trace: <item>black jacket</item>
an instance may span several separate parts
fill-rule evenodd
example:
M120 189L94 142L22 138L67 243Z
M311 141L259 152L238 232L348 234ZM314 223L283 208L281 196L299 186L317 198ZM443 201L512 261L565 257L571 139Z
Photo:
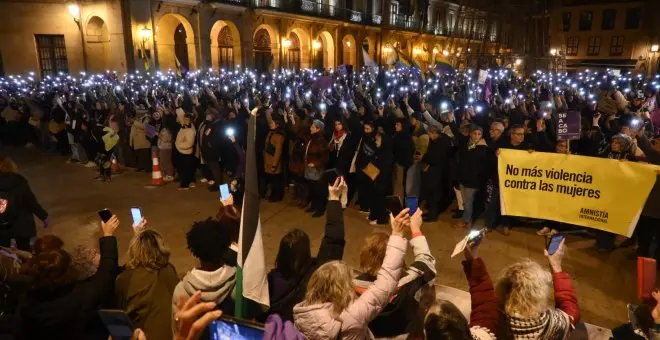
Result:
M644 216L660 219L660 176L656 176L656 181L648 197L642 212ZM645 154L649 163L656 165L660 165L660 153L654 149L648 139L644 136L639 136L637 139L637 145Z
M97 324L97 310L112 292L113 286L117 271L118 256L117 241L115 237L101 237L99 241L101 258L99 267L96 273L88 279L50 290L42 289L30 290L20 303L17 314L16 339L65 339L69 340L82 339L99 339L107 332Z
M293 322L293 307L304 299L305 294L308 281L315 270L324 263L334 260L341 260L343 256L345 244L345 238L343 214L343 210L340 201L332 200L328 202L327 209L325 233L316 258L313 258L304 268L301 272L294 276L288 277L276 269L271 270L268 275L269 291L271 303L268 314L279 314L283 321L289 320Z
M474 147L469 148L467 143L460 146L458 158L459 162L458 180L464 187L480 189L485 183L487 175L486 170L489 154L489 150L485 140L481 139Z
M451 142L449 138L446 134L440 134L439 138L435 140L430 139L428 148L421 161L423 167L429 166L424 172L422 177L427 180L423 185L425 186L430 185L427 189L431 189L432 186L435 191L437 186L442 180L443 174L443 170L449 167L448 159L451 148Z
M410 133L404 132L395 133L392 138L392 147L393 155L395 163L402 167L406 168L410 167L413 163L413 156L415 152L415 145L413 141Z
M16 173L0 173L0 192L8 193L11 199L16 201L15 217L12 224L11 231L12 236L17 237L29 238L37 235L36 230L36 226L33 218L33 214L43 221L47 219L48 214L41 206L38 202L28 183L27 179L21 175Z

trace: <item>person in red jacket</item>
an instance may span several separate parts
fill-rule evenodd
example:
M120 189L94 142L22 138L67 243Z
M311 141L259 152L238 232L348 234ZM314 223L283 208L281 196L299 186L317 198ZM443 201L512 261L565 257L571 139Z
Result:
M564 240L558 250L550 256L546 249L545 254L552 270L552 274L534 261L526 259L513 264L503 269L496 285L496 291L499 303L505 313L505 320L500 337L510 339L566 339L580 321L580 314L577 297L574 291L570 275L562 270L562 261L565 251ZM552 283L554 287L555 307L551 308L547 303L551 294L550 289Z
M440 300L431 305L425 317L424 324L424 335L426 339L468 339L491 340L497 339L494 334L498 328L499 322L498 306L494 288L485 264L478 254L479 243L471 247L466 248L465 253L466 260L462 263L466 277L470 286L469 290L471 297L471 310L469 322L457 307L452 302Z

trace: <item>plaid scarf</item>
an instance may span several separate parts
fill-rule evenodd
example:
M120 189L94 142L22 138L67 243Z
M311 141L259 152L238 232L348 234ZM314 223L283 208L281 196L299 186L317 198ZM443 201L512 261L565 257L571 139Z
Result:
M507 316L506 330L507 336L504 338L519 340L529 340L533 339L544 340L562 340L567 338L573 328L570 321L570 317L563 311L556 309L548 309L536 318L520 318L511 316Z

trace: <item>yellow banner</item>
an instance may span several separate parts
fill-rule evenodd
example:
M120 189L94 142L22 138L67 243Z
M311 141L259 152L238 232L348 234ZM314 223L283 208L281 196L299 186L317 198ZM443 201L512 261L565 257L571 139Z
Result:
M546 219L603 230L622 235L630 236L634 230L647 198L656 180L656 173L651 166L632 162L581 156L501 149L498 162L501 208L502 215L507 215Z

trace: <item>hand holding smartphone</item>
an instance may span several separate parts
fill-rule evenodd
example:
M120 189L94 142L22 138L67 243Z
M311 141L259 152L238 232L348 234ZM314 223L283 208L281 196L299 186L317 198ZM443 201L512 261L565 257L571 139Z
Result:
M143 220L143 216L140 208L138 207L134 207L132 208L131 209L131 213L133 221L133 227L135 228L141 224Z
M111 219L113 215L111 211L107 208L106 208L99 211L98 210L98 214L102 221L106 223Z
M398 196L387 196L385 199L387 208L393 216L397 216L403 209L403 206Z
M414 215L418 208L418 198L416 197L407 197L406 200L406 204L409 209L409 215L412 216Z
M221 200L227 200L229 197L230 193L228 184L222 184L219 186L220 196Z
M548 252L549 256L554 254L558 251L560 246L562 242L565 238L565 235L558 233L549 238L550 239L546 238L546 248Z

